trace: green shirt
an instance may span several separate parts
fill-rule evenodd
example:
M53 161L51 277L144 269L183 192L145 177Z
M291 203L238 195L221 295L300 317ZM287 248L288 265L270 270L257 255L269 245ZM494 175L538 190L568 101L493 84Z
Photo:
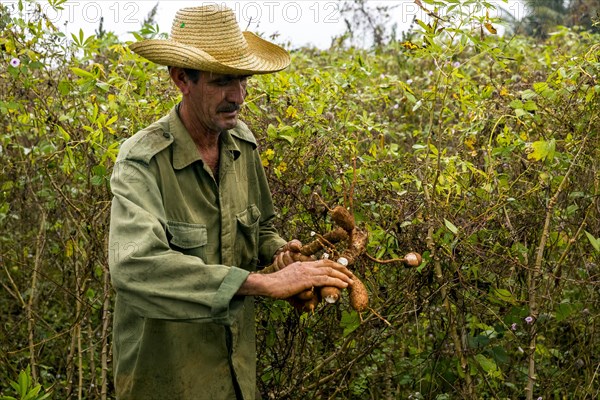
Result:
M220 135L220 152L219 179L215 181L209 167L203 163L200 154L174 108L169 114L127 140L121 147L111 179L113 196L109 242L109 262L112 280L116 293L113 328L115 385L118 399L230 399L235 398L254 399L256 387L256 359L253 298L235 295L250 272L270 261L277 249L286 243L277 234L272 224L274 213L271 196L254 137L242 121L237 127Z

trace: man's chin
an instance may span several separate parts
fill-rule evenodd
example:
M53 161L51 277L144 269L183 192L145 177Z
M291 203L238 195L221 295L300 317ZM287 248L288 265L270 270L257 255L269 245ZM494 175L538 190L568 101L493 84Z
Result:
M232 129L236 127L238 123L238 119L237 114L235 117L229 118L225 118L221 124L220 124L223 130L227 130Z

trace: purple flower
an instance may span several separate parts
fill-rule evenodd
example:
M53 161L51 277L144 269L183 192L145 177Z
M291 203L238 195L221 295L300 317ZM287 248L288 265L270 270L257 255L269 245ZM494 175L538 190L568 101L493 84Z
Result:
M515 323L514 322L511 326L511 330L516 331L517 329L517 324Z
M17 58L12 58L10 62L10 65L15 68L19 67L20 63L21 63L19 59Z
M528 324L530 324L534 321L533 317L529 316L525 318L525 322Z
M460 65L460 62L456 61L452 64L454 68L456 68L460 67L461 63Z

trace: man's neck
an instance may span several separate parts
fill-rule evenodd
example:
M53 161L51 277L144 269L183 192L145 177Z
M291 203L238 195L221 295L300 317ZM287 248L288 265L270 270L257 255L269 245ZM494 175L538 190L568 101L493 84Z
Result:
M196 145L196 147L201 156L204 163L210 170L216 182L219 180L218 172L219 162L219 140L220 132L208 130L201 124L198 121L182 101L178 107L178 115Z
M218 149L218 147L220 132L209 129L199 122L190 110L186 107L183 101L178 108L178 112L180 119L195 143L199 150L203 149L210 150Z

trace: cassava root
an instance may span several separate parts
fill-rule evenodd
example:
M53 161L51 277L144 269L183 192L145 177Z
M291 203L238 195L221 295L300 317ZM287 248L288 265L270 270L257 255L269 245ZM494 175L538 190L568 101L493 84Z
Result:
M368 308L369 300L368 293L365 286L360 279L353 275L354 284L349 288L349 300L351 307L359 313L366 310Z
M328 245L333 245L339 242L346 240L348 236L345 230L341 228L337 228L307 244L302 246L299 252L304 256L310 257ZM279 270L278 266L274 263L270 265L259 271L259 273L266 274L276 272Z

